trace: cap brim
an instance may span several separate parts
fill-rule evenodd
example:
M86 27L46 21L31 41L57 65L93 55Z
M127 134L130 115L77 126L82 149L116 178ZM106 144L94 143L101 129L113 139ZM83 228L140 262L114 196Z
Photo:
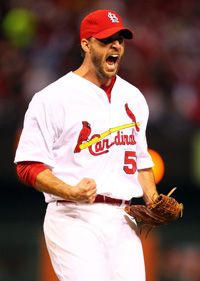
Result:
M133 37L133 33L128 29L124 28L114 27L115 28L111 28L100 32L92 36L97 39L104 39L111 36L120 31L121 31L122 36L126 39L132 39Z

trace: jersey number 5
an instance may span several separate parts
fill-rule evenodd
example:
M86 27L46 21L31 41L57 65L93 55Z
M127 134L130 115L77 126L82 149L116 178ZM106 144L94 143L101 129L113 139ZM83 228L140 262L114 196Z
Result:
M125 151L124 159L124 163L123 170L124 170L126 174L133 174L135 173L137 168L135 159L136 157L136 152L134 151Z

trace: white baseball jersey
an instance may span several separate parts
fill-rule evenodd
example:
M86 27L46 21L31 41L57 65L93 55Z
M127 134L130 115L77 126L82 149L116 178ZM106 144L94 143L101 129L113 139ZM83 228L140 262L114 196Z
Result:
M94 84L72 72L70 72L41 91L35 94L30 103L24 119L24 126L16 153L15 162L26 161L38 161L44 163L52 170L53 174L65 182L71 185L76 185L82 178L86 177L93 178L97 184L97 193L120 199L129 200L133 197L139 197L144 194L137 178L137 169L149 168L153 166L153 162L147 150L147 145L145 133L149 113L147 104L141 92L135 87L118 76L113 87L111 97L111 104L109 101L105 92ZM59 198L49 194L45 194L45 198L46 202L51 202Z

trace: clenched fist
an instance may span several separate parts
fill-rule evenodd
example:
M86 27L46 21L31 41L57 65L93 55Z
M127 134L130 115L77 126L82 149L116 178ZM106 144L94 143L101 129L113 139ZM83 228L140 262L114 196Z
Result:
M71 200L75 201L76 202L82 202L93 203L95 200L97 193L96 193L97 191L96 184L94 180L89 178L83 178L77 185L72 187L71 194Z

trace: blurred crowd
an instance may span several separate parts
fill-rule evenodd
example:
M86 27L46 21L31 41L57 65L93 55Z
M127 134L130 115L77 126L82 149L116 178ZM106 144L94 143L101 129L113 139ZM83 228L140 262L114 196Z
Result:
M200 253L200 244L196 244L186 243L182 245L178 244L179 245L166 245L162 252L159 267L159 281L200 281L200 269L199 265Z
M125 21L134 31L134 39L127 43L126 54L121 67L120 75L138 87L143 92L150 106L150 126L162 128L164 133L183 133L194 128L198 128L200 123L200 11L200 2L196 0L165 1L159 0L114 0L89 0L85 1L77 0L43 0L39 1L29 0L7 0L0 3L0 18L1 22L0 37L0 128L4 129L15 126L20 126L27 105L34 93L64 74L76 68L81 61L79 38L79 26L81 19L85 14L94 9L108 8L116 10L121 14Z
M95 9L113 9L120 13L126 23L134 32L134 39L127 42L125 56L121 66L120 75L127 80L138 87L146 97L150 110L149 126L160 133L184 137L195 131L199 132L200 125L200 0L194 0L100 0L1 0L0 5L0 128L1 132L0 147L21 128L25 111L34 93L68 72L77 68L81 62L79 31L80 22L83 16ZM163 250L160 280L167 281L197 281L200 276L198 263L200 255L200 250L192 248L175 248ZM5 156L1 162L2 166L13 162L13 156L8 157L10 147L1 150L1 157L5 149ZM5 142L1 142L4 136Z

